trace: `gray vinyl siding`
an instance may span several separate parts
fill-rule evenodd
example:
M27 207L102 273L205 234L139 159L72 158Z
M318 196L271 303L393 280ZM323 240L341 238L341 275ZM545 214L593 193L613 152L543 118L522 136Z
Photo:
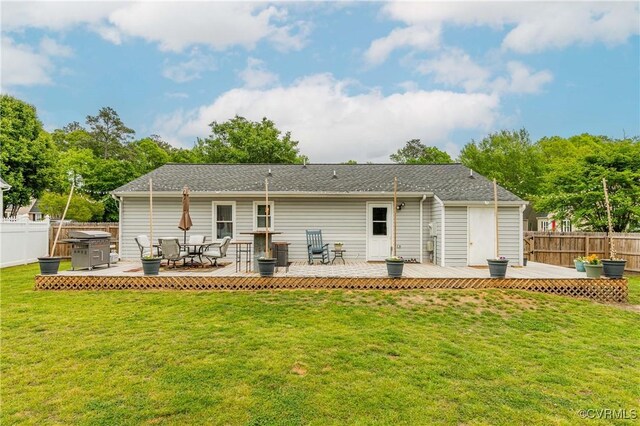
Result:
M442 265L442 222L441 220L442 216L442 207L440 203L435 199L431 199L431 204L430 208L431 214L431 221L433 228L433 232L436 237L433 239L435 244L434 250L435 252L435 263L438 265Z
M468 223L466 206L445 206L445 260L446 266L467 266L467 250L468 244L467 229Z
M273 236L273 240L290 242L289 257L293 260L307 259L305 229L322 229L324 241L332 246L335 241L343 241L347 259L366 260L366 231L367 199L323 198L273 198L273 231L282 232ZM149 210L148 199L144 198L124 197L122 207L122 242L121 257L125 259L137 258L139 254L134 238L141 234L149 234ZM419 259L420 253L419 211L420 199L398 199L406 205L397 213L398 226L397 242L398 246L397 254L406 258ZM154 202L154 239L161 237L182 237L183 233L177 228L181 215L181 203L179 199L155 197ZM202 234L210 237L214 235L213 212L213 202L222 203L231 201L226 199L203 198L191 197L190 209L193 225L187 235ZM246 199L235 199L235 240L252 240L252 235L241 235L254 230L253 206L255 201L263 201L263 199ZM423 217L424 229L423 240L425 244L430 235L426 224L432 221L431 208L432 199L427 199L424 203ZM228 251L228 256L234 256L233 245ZM393 201L376 199L371 201L380 202L392 202ZM428 261L428 253L424 250L424 259ZM391 233L392 223L388 226Z
M520 207L500 207L498 211L499 245L499 255L508 258L510 265L520 265L520 229L522 222Z

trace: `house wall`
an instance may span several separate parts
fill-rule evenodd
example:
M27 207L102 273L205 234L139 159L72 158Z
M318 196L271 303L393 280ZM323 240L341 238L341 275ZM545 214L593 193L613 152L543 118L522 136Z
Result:
M370 200L363 198L350 199L346 198L273 198L273 231L282 233L273 236L273 241L289 241L289 259L300 260L307 258L305 229L322 229L324 242L331 244L336 241L343 241L347 259L366 260L366 217L367 201L393 201L381 199ZM139 252L134 239L139 234L149 234L149 212L148 199L144 198L124 197L122 203L121 244L121 258L139 258ZM397 232L398 256L419 259L420 252L419 211L420 199L397 199L405 204L404 208L397 212ZM161 237L182 237L183 233L177 227L181 214L181 200L155 197L153 207L154 239ZM211 237L213 233L213 201L224 202L230 199L199 198L191 197L190 210L193 226L187 235L201 234ZM246 198L235 200L236 240L251 240L253 236L240 233L253 231L253 202L263 200ZM423 222L424 226L423 241L425 245L429 237L428 223L432 221L431 210L432 199L427 198L423 204ZM227 256L234 256L232 245ZM424 250L424 260L428 261L428 253Z
M445 206L445 266L467 266L468 262L468 208L465 206ZM499 207L498 212L499 254L509 259L511 265L520 266L520 232L522 217L519 207Z
M521 244L520 235L522 219L521 212L519 207L500 207L498 211L499 247L499 255L508 258L510 265L521 266L520 258Z
M468 244L468 234L467 229L468 225L467 212L468 208L465 206L445 206L445 262L446 266L467 266Z

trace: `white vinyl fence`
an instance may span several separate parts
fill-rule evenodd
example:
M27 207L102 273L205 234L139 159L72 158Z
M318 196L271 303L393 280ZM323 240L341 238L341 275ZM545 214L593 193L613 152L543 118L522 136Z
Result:
M0 219L0 268L36 262L38 257L47 256L49 248L49 231L50 223L48 219L36 222L25 220Z

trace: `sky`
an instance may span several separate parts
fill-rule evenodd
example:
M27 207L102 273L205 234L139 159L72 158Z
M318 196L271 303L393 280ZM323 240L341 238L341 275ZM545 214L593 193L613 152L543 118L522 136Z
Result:
M221 122L239 115L255 121L268 117L284 132L289 131L311 162L389 162L389 156L413 138L446 151L455 157L466 143L500 130L526 128L534 141L546 136L568 137L586 132L616 138L640 135L640 8L638 2L274 2L180 2L174 1L110 2L1 1L1 91L34 105L46 129L51 131L74 121L82 122L103 107L113 107L139 139L154 134L176 146L191 148L198 137L209 136L211 121Z

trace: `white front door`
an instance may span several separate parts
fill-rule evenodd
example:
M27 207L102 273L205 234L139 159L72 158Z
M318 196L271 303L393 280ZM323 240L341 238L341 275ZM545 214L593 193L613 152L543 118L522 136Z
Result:
M392 203L367 203L367 261L381 261L390 256L391 252L392 213Z
M468 207L468 265L486 265L486 260L495 258L495 216L493 208L477 207Z

